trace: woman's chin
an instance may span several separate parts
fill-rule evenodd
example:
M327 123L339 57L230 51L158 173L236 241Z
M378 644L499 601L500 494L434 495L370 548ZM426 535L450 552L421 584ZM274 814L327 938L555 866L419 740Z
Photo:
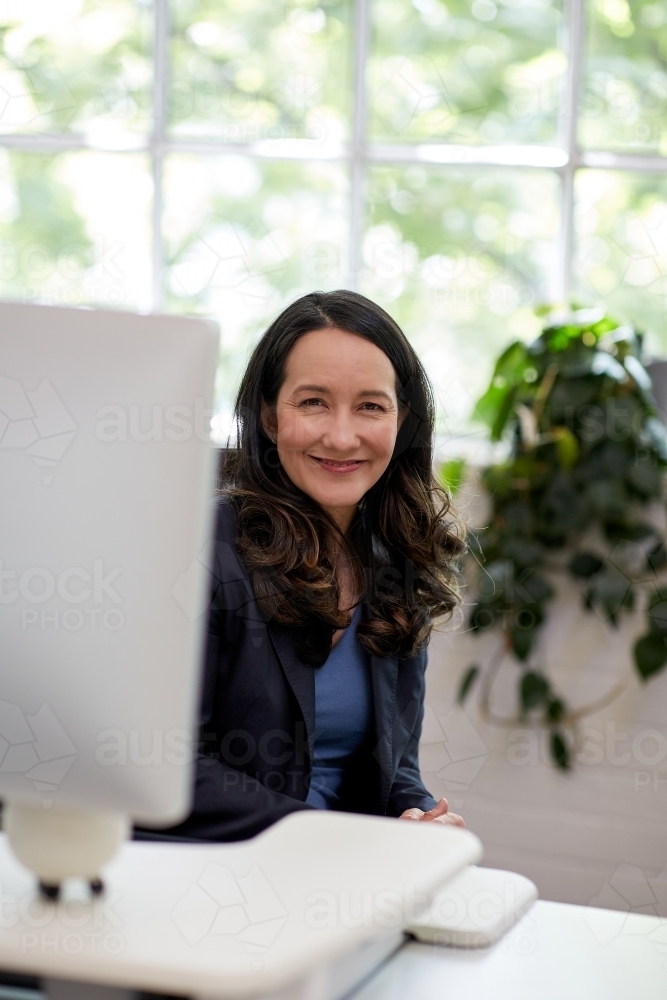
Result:
M346 490L333 488L323 489L318 483L318 488L313 490L307 489L305 490L311 498L321 506L325 508L329 507L336 508L347 508L356 507L364 493L358 489L354 490Z

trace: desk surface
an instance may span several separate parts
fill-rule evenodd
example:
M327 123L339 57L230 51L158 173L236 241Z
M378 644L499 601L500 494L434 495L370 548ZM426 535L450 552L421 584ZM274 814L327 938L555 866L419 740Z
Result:
M463 950L409 942L354 994L353 1000L436 1000L444 996L453 1000L665 1000L667 996L667 919L551 902L539 901L504 938L491 948Z
M70 884L57 907L38 898L33 876L14 859L4 836L0 836L0 969L10 972L124 988L233 1000L270 996L330 973L353 985L375 963L387 954L386 947L376 956L377 939L395 947L417 901L423 907L437 887L481 854L479 842L468 832L433 824L401 823L391 819L307 810L286 817L254 839L231 844L126 843L105 870L107 890L102 898L91 900ZM358 977L345 979L343 968L357 954L362 965Z

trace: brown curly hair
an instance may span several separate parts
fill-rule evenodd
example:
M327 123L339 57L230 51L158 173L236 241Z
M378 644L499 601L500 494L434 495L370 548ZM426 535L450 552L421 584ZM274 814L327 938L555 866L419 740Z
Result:
M334 631L349 625L349 613L340 610L335 566L335 551L342 543L350 556L359 592L363 593L370 612L358 625L357 637L363 649L378 656L411 656L427 644L435 619L450 614L457 603L456 558L463 550L462 530L450 513L450 498L433 477L434 400L429 380L415 352L394 320L379 306L358 293L342 290L311 293L295 301L274 321L256 345L242 379L235 405L237 428L236 446L227 450L222 469L222 494L234 503L238 516L238 548L250 575L256 598L266 615L292 628L300 657L315 667L327 659ZM366 338L388 355L396 374L399 405L407 409L388 468L360 502L346 538L333 520L317 503L292 483L279 461L276 447L263 430L260 418L262 400L274 406L284 378L287 357L295 342L307 332L334 326Z

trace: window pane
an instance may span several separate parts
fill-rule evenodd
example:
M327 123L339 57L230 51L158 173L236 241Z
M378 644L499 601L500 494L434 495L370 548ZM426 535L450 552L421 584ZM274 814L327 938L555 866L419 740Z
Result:
M345 138L350 111L349 28L351 0L283 0L228 0L223 4L216 0L172 0L170 119L176 135L211 137L228 142L304 138L320 142Z
M667 350L667 330L665 322L667 299L667 178L663 175L647 174L639 175L613 171L582 170L577 173L576 184L577 273L579 294L587 302L603 301L618 317L635 324L647 334L646 346L650 353L663 356Z
M344 283L347 230L347 175L338 164L251 160L242 156L200 157L173 155L167 160L165 180L166 203L164 225L168 257L167 290L169 308L175 311L201 313L215 317L221 324L222 359L218 402L223 416L220 433L224 431L239 378L254 340L289 300L314 289L338 287Z
M373 37L368 79L371 134L383 140L462 143L555 142L557 117L566 58L557 46L562 8L559 0L464 0L372 0Z
M553 240L558 221L558 181L554 174L539 170L441 169L375 167L369 177L370 218L364 245L365 266L364 292L382 303L399 321L419 353L435 385L439 401L441 432L456 433L467 427L475 398L486 386L497 354L509 339L531 337L540 328L531 308L548 298L548 278L553 262Z
M584 89L579 131L581 144L589 148L667 154L667 3L642 0L592 0L587 4L586 51Z
M152 5L149 0L32 0L4 0L0 5L0 95L0 132L42 132L65 131L84 132L92 141L106 145L121 145L132 141L132 135L150 129L152 71L151 67Z
M146 158L141 154L114 154L84 152L50 155L0 150L0 296L60 305L94 304L145 309L149 306L150 276L150 212L152 186Z

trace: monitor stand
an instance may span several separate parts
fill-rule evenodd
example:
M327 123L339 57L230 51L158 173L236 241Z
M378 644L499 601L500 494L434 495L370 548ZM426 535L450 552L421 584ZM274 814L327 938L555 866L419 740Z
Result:
M42 895L55 901L59 897L61 882L68 877L80 877L87 880L94 895L100 894L104 888L100 873L102 866L112 858L129 834L129 819L121 814L80 810L53 806L47 810L37 805L8 801L3 808L3 825L13 852L19 861L36 875Z

